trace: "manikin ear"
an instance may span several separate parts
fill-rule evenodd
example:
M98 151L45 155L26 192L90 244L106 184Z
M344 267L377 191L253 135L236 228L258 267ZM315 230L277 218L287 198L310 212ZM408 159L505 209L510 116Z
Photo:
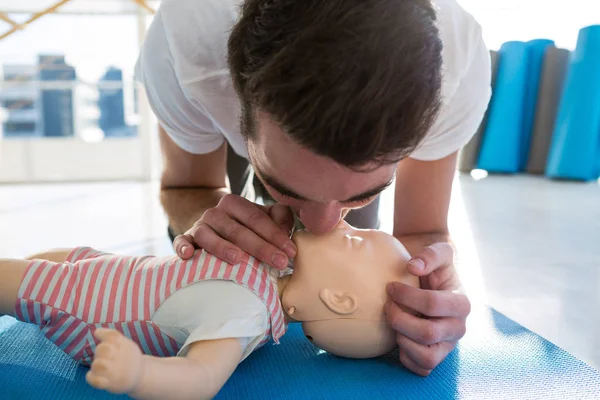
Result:
M328 308L334 313L342 315L349 315L354 313L358 308L358 298L354 294L346 292L342 292L325 288L320 290L319 297Z

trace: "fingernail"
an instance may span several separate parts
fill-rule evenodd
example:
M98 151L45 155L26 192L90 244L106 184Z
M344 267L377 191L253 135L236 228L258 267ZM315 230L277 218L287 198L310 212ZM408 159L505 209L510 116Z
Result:
M419 270L423 270L425 268L425 264L423 260L419 258L414 258L416 259L412 259L409 263L414 267Z
M183 255L184 255L189 247L187 245L183 245L180 249L180 253Z
M281 268L285 268L287 265L287 259L285 255L281 253L275 253L275 254L272 259L272 261L276 267Z
M390 295L392 295L394 291L394 285L391 283L390 282L387 286L387 293Z
M295 257L297 250L295 244L292 242L288 242L283 248L284 252L286 253L288 257L293 258Z
M235 250L231 249L230 249L226 251L226 256L227 260L231 263L235 263L236 261L237 252Z

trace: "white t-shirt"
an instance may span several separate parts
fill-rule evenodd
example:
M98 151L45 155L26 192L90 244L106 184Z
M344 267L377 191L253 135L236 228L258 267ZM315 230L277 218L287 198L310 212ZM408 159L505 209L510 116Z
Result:
M194 283L176 291L161 304L152 317L152 321L158 325L164 332L180 343L184 343L177 355L186 356L190 345L194 342L227 338L238 338L243 351L243 361L256 347L262 339L269 326L269 316L266 305L260 298L248 289L230 281L208 280Z
M216 150L226 139L238 155L247 157L247 151L238 127L240 107L227 70L226 49L228 34L238 15L238 7L242 0L163 0L149 29L136 66L136 76L144 85L150 105L166 132L179 147L193 154L202 154ZM432 0L438 9L438 25L443 45L443 84L442 88L443 106L438 119L420 146L411 154L412 158L423 160L436 160L455 152L465 145L476 132L483 118L491 93L491 71L489 51L483 41L481 28L477 21L454 0Z

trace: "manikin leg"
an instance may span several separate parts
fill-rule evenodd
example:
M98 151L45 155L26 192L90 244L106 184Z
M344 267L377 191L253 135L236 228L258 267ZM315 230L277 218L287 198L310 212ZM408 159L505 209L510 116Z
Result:
M41 259L56 262L64 262L70 250L59 249L36 254L25 259L0 259L0 315L6 315L15 316L14 309L16 302L19 288L25 271L31 260L36 259Z
M0 259L0 315L6 315L15 316L14 311L18 292L23 275L30 262L31 261L14 259Z

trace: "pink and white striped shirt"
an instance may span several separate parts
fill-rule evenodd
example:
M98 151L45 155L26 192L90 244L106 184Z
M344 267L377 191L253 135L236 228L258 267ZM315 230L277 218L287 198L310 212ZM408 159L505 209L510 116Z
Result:
M176 256L162 257L146 256L142 257L122 256L101 252L88 247L81 247L73 250L63 264L35 259L29 264L20 287L14 313L22 321L39 325L45 336L70 356L85 365L90 365L97 343L92 334L95 329L100 327L116 329L139 344L144 353L159 356L175 356L183 344L167 334L156 324L152 322L152 316L163 302L176 291L197 282L209 280L223 280L235 282L256 294L264 303L269 315L269 327L260 342L259 347L271 340L278 344L287 327L278 294L277 285L270 268L249 255L245 255L241 262L235 265L228 264L203 251L196 251L194 258L183 260Z

